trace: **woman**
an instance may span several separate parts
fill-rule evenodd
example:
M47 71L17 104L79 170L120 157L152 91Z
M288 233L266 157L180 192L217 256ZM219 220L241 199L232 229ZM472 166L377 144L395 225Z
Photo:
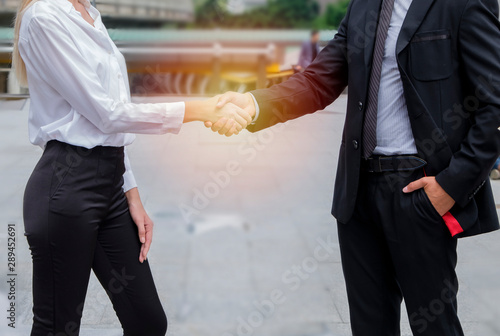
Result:
M201 102L162 104L131 104L125 60L107 34L98 11L85 0L23 0L16 19L13 61L19 81L30 88L31 102L29 129L31 143L46 148L26 187L24 202L25 229L33 260L33 284L34 320L31 335L78 335L89 276L92 269L108 294L126 335L154 336L166 334L167 323L146 258L151 242L153 224L144 210L124 147L134 140L132 133L162 134L179 132L183 122L198 121L208 122L227 121L223 133L229 136L243 130L252 119L247 113L233 105L216 110L216 98Z

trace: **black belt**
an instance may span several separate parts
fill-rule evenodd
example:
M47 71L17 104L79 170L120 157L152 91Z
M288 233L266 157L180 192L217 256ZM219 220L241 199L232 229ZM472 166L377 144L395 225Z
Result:
M368 172L376 173L389 172L394 172L411 171L419 169L424 167L427 163L426 161L416 156L412 155L400 155L396 156L373 156L367 159L362 159L361 170Z

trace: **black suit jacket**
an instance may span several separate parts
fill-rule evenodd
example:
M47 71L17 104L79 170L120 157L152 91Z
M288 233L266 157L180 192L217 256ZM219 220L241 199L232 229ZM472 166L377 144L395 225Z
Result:
M459 236L469 236L499 229L498 219L488 174L500 152L500 29L497 0L415 0L410 7L397 42L397 58L413 133L420 156L428 162L426 173L430 176L436 176L437 181L457 203L450 212L464 231ZM360 175L362 132L377 24L382 0L352 0L347 13L335 37L303 74L296 75L286 82L268 89L252 91L261 110L257 123L249 128L255 131L323 109L337 98L349 86L348 105L339 158L332 213L342 224L348 222L354 211Z

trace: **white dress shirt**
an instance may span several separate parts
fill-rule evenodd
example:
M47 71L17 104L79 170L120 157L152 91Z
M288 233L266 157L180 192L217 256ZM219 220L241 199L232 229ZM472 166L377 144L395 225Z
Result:
M418 153L412 131L401 77L397 62L396 53L396 44L401 31L402 26L413 0L395 0L395 2L385 46L385 52L383 57L381 79L378 102L377 123L377 145L373 154L386 155L414 154Z
M26 65L31 101L29 119L29 134L31 142L44 148L48 141L55 140L90 149L97 146L111 146L118 147L130 145L136 137L132 133L155 134L178 133L183 123L185 108L184 103L132 104L125 60L109 36L98 11L86 0L79 0L87 9L90 15L95 21L93 26L83 18L68 0L38 0L23 15L19 38L19 51ZM125 151L124 192L137 186Z

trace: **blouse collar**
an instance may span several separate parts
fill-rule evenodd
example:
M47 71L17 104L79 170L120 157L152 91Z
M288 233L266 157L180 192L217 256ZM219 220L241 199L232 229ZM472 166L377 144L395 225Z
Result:
M102 29L104 27L103 26L100 13L94 6L92 6L89 0L78 0L81 4L85 6L88 12L94 21L94 27L98 29ZM69 13L73 10L77 11L76 10L73 5L69 0L51 0L58 2L67 13Z
M69 11L73 8L74 8L72 3L68 0L53 0L59 3L65 10ZM78 0L81 4L85 6L85 8L89 9L89 8L93 7L90 2L89 0Z

